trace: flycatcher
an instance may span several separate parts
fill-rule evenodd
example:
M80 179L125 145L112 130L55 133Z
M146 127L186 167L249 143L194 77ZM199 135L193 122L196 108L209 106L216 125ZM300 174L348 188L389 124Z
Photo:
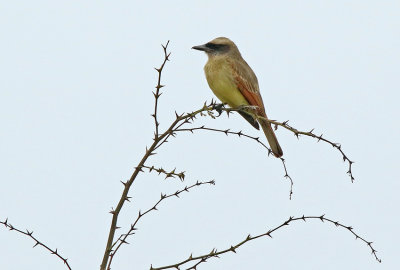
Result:
M208 55L208 61L204 68L206 78L210 88L219 99L233 108L237 108L243 106L253 106L255 115L268 119L267 118L262 98L260 94L258 82L256 75L247 63L242 57L236 45L230 39L223 37L219 37L203 45L195 46L192 49L203 51ZM260 118L256 118L250 114L243 111L238 112L254 127L259 130L259 123L264 132L273 153L277 157L281 157L283 153L270 123Z

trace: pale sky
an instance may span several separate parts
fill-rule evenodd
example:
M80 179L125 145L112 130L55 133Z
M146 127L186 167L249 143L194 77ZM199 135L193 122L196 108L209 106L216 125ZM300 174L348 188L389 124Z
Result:
M267 112L270 118L280 121L290 120L290 124L305 132L315 127L315 132L341 144L347 155L355 162L353 170L356 181L352 184L346 174L347 164L342 162L340 153L327 144L303 137L299 139L280 127L277 132L294 186L293 200L288 199L289 188L280 161L268 156L265 150L252 141L210 132L181 134L157 151L147 164L186 172L185 183L175 179L164 180L156 174L141 174L131 190L132 202L123 208L119 224L122 234L136 217L139 209L148 209L159 199L160 194L173 192L195 182L215 179L216 186L204 186L162 203L157 211L143 218L136 233L115 257L112 269L143 269L175 263L193 255L206 254L214 248L222 250L240 242L249 234L256 235L280 224L290 216L321 215L354 227L355 231L373 243L383 263L377 263L366 245L344 229L316 221L294 223L276 232L273 239L261 238L243 245L236 254L227 254L203 264L198 269L364 269L395 269L399 267L399 235L399 145L400 1L131 1L2 1L0 11L0 184L0 221L7 219L17 228L34 230L34 235L69 259L72 269L99 269L111 220L110 209L116 205L122 191L121 181L128 179L153 138L153 92L157 77L154 68L161 64L163 55L160 44L170 40L171 60L167 64L162 80L166 86L160 99L160 128L165 129L178 112L192 111L213 98L202 71L207 56L190 48L220 36L230 37L237 45L243 56L256 73ZM62 262L40 247L33 249L33 240L0 227L0 268L9 270L32 269L66 269ZM216 119L199 119L197 125L242 131L265 140L262 134L237 115Z

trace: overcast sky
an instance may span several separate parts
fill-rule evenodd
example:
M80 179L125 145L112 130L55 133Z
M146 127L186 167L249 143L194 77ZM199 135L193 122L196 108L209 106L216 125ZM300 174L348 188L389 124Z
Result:
M198 255L210 252L212 248L223 249L240 242L249 234L259 234L280 224L290 216L322 215L352 226L357 233L373 242L383 263L377 263L366 245L348 232L331 224L314 221L295 223L276 232L273 239L261 238L243 245L236 254L227 254L203 264L199 269L395 269L399 267L399 154L400 1L395 1L135 1L2 1L0 11L0 219L8 218L14 226L35 231L34 235L69 259L72 269L99 269L111 220L109 210L117 204L123 187L119 181L128 179L153 138L153 91L157 77L153 68L161 64L163 56L160 44L170 40L171 59L163 74L163 94L160 99L160 128L165 129L178 112L192 111L213 97L202 72L207 56L191 48L221 35L233 40L257 75L266 109L270 118L288 122L299 129L307 131L314 128L316 133L340 143L354 164L355 183L351 183L339 152L327 144L303 137L299 139L280 127L277 132L294 186L293 200L288 199L289 187L281 163L253 141L207 132L181 134L157 151L147 164L186 172L185 183L175 179L164 180L156 174L140 174L131 191L132 202L123 208L119 224L124 232L140 210L150 208L162 193L173 192L198 180L216 180L216 186L204 186L162 203L157 211L143 218L137 232L115 258L112 269L142 269L174 263L187 258L191 253ZM9 270L24 269L66 269L62 262L40 247L32 249L34 241L0 227L0 268ZM199 119L197 125L242 131L265 140L262 134L237 115L216 119Z

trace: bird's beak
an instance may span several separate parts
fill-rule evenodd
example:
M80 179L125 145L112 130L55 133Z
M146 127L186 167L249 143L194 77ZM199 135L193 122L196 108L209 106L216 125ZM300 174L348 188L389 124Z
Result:
M207 52L210 51L210 47L209 49L205 44L203 45L193 46L192 49L199 50L199 51L203 51Z

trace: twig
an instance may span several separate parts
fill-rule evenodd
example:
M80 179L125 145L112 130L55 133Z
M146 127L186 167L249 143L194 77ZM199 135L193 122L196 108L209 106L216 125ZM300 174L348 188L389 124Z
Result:
M150 166L143 165L142 168L145 168L149 170L149 172L156 171L154 172L158 172L159 176L160 174L164 174L166 179L171 177L172 178L178 177L181 181L184 181L185 175L185 171L179 172L174 171L177 169L173 169L172 171L166 171L162 168L157 168L153 166L149 167Z
M133 235L135 230L137 230L136 226L140 219L147 214L152 211L154 211L158 210L157 207L163 200L173 197L178 197L179 199L179 195L184 192L188 192L193 188L208 184L211 185L215 185L215 180L210 180L212 181L201 182L203 181L198 181L194 184L190 186L187 186L184 188L168 195L161 193L161 196L159 200L150 208L142 213L140 210L139 213L136 219L131 225L127 233L123 234L113 243L112 247L116 246L116 247L110 255L110 259L107 268L109 270L111 269L112 260L119 249L122 245L123 244L129 244L126 239L131 235Z
M166 142L169 137L174 135L174 129L178 127L178 128L194 119L197 115L205 111L212 110L205 103L203 107L193 112L180 115L176 114L176 118L165 132L154 137L154 140L152 144L149 148L146 147L145 153L132 174L129 180L122 182L124 188L120 198L116 207L109 212L112 214L112 219L107 240L107 242L102 261L100 268L100 270L105 270L109 261L112 250L112 245L114 241L115 232L117 228L117 225L119 214L125 202L130 200L130 197L128 195L130 189L132 185L141 171L145 163L149 157L156 154L155 151L157 149ZM164 54L164 63L166 58L171 54ZM166 48L168 46L162 46Z
M347 173L350 177L352 183L356 179L353 177L352 170L352 165L354 162L349 159L342 149L340 144L339 143L335 143L323 137L323 134L319 135L319 136L314 133L313 134L314 128L307 132L301 131L289 125L288 124L289 121L280 122L262 117L252 113L253 108L251 108L252 106L251 105L247 111L245 107L237 108L220 108L221 111L225 111L228 113L235 111L241 111L246 110L246 112L252 114L255 118L259 119L259 118L267 121L272 124L276 126L281 126L286 129L292 132L298 139L300 135L303 135L311 137L317 139L318 142L323 141L329 144L333 147L337 149L341 154L343 159L343 161L347 161L349 166L348 169Z
M163 49L164 53L164 60L160 68L155 68L158 73L158 80L155 93L153 92L155 99L154 114L151 115L153 116L155 123L155 137L156 139L159 135L159 123L157 118L158 108L158 102L160 95L161 97L160 89L165 86L161 84L161 77L163 69L167 61L169 61L169 57L171 53L167 53L167 48L169 44L169 39L166 44L167 45L161 45Z
M26 230L26 232L19 229L15 227L9 223L8 219L4 220L6 221L0 221L1 225L2 224L11 231L15 231L23 235L27 236L35 241L33 248L37 246L41 246L46 249L53 255L57 256L59 259L63 261L63 262L69 270L71 270L71 268L67 260L69 259L65 258L61 255L59 253L57 248L54 250L52 249L42 242L35 237L33 235L33 231Z
M217 257L225 253L231 252L236 253L236 249L248 242L259 238L267 236L272 238L272 233L288 225L293 222L302 220L305 222L306 220L313 219L321 220L322 222L326 221L333 224L337 227L341 227L346 229L352 233L356 238L362 241L367 244L376 260L381 263L381 259L377 257L377 252L372 246L372 242L367 241L362 237L355 233L351 226L346 226L338 222L325 217L325 215L317 216L303 216L298 218L291 217L287 220L278 226L264 233L254 236L249 235L242 241L223 250L219 251L217 249L213 248L210 253L204 254L205 255L193 256L192 254L186 259L180 262L173 264L167 266L157 267L150 266L150 270L172 269L171 268L180 270L183 265L190 262L196 262L196 264L188 269L193 269L195 270L198 265L206 261L210 258Z
M285 161L286 160L281 157L280 159L282 162L284 169L285 173L284 177L290 181L290 186L289 199L291 200L293 192L293 186L294 184L292 179L289 175L286 167Z
M241 131L238 132L232 131L229 129L222 130L224 129L211 128L205 127L204 125L200 127L188 128L180 128L173 130L176 132L181 132L188 131L193 133L194 131L203 130L217 132L223 133L227 135L229 134L236 135L239 137L243 136L244 137L254 140L268 150L268 154L269 156L272 152L271 149L264 144L259 138L260 137L256 137L249 135L246 134Z
M117 228L117 223L120 212L125 202L129 201L130 197L128 195L130 188L134 182L138 174L142 171L142 167L146 161L150 156L155 154L154 150L155 150L157 146L172 130L181 119L176 119L167 130L162 134L158 136L158 123L156 118L157 106L155 104L155 111L154 115L156 126L156 130L154 140L152 144L149 148L146 147L145 153L129 180L121 183L125 186L115 210L113 209L109 212L113 215L110 227L107 242L102 261L100 268L100 270L105 270L109 259L110 254L112 251L111 247L113 243L115 232ZM158 90L162 87L160 83L161 79L161 72L170 54L166 52L169 41L165 46L163 46L164 52L164 60L163 64L160 69L157 70L159 73L158 87L155 94L156 104L160 94L159 94Z
M268 157L272 152L272 150L262 142L259 138L260 137L256 137L243 133L242 131L236 132L229 129L222 130L224 129L211 128L205 127L204 125L200 127L188 128L177 128L173 131L178 132L183 132L188 131L192 133L199 130L211 131L220 133L224 133L226 135L232 134L233 135L237 135L238 137L242 137L248 138L255 141L261 145L266 149L268 150ZM280 159L282 162L285 173L284 177L290 181L290 186L289 199L291 200L293 192L293 181L291 177L289 176L285 162L285 159L281 158ZM215 115L212 116L215 118Z

